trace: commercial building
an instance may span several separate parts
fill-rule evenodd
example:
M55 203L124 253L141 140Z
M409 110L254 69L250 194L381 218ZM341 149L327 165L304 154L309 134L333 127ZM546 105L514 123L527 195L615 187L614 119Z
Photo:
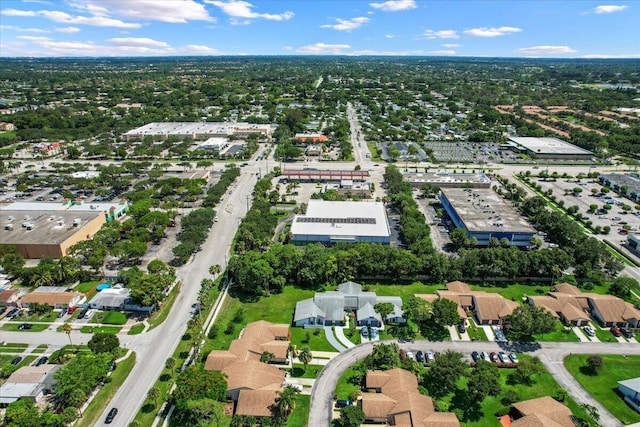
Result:
M478 246L488 246L491 238L500 240L506 238L511 246L528 247L536 231L511 205L506 203L500 196L491 189L447 188L442 188L440 198L442 205L456 227L464 229L467 233L468 237L477 239Z
M340 183L327 183L322 186L322 193L326 192L329 190L335 190L338 194L346 196L358 196L363 198L367 198L371 197L371 184L368 182L355 182L352 180L345 180L340 180Z
M360 284L353 282L346 282L339 285L337 291L317 292L313 298L299 301L296 305L293 324L299 327L333 325L345 325L345 319L349 312L356 311L356 321L359 326L366 326L381 327L382 321L380 314L376 312L374 308L377 303L392 303L394 310L384 319L384 323L404 323L402 308L402 299L398 297L391 297L377 296L375 292L363 292Z
M368 242L386 244L390 244L391 231L383 202L358 202L309 200L306 215L295 215L291 228L293 244L302 244L318 242L325 244L334 244L340 242Z
M640 254L640 234L630 234L628 235L627 236L627 242L629 246L636 254Z
M432 303L439 298L448 299L456 303L459 316L463 320L467 319L467 312L472 312L475 318L476 324L487 325L497 325L502 324L504 318L512 313L519 305L518 303L507 299L496 293L490 293L483 291L472 291L467 283L457 281L447 283L447 290L439 290L434 294L417 294L414 296Z
M554 291L549 292L548 296L528 296L528 302L532 305L544 307L566 323L580 326L586 324L590 315L604 327L618 326L623 328L640 326L640 311L631 304L615 296L581 292L576 286L567 283L563 283L555 286Z
M636 202L640 202L640 177L636 174L619 174L616 173L612 174L599 175L599 182L604 186L608 187L622 195Z
M198 149L208 150L219 153L220 152L229 145L229 140L225 137L211 137L198 146Z
M15 371L0 387L0 407L6 407L7 405L20 399L28 399L35 403L39 402L46 392L52 391L54 380L54 375L59 369L61 365L51 364L44 364L39 366L24 366Z
M414 188L420 188L426 184L435 189L446 188L470 188L490 188L492 180L483 173L456 173L434 172L432 173L404 173L403 177L406 182L410 182Z
M290 181L311 182L315 182L340 181L344 180L361 181L368 179L370 175L368 171L358 170L330 170L308 169L303 169L299 170L293 169L287 169L282 172L281 177L286 180Z
M295 140L299 142L306 143L312 142L313 143L323 143L329 141L326 135L319 133L297 133L294 137Z
M508 143L514 150L525 154L533 158L544 159L571 160L590 160L594 154L590 151L579 147L557 138L549 137L509 137Z
M367 371L365 386L368 392L362 393L362 398L358 400L358 404L364 413L366 421L374 423L395 426L420 427L459 427L460 423L455 414L450 412L436 412L434 403L431 397L421 394L418 389L418 380L414 374L404 369L396 368L391 370L381 371L377 370Z
M129 131L123 135L126 140L135 139L141 139L147 136L152 136L164 140L170 136L174 136L184 138L189 137L194 139L198 139L214 137L225 137L232 135L237 137L248 136L252 134L258 134L269 137L277 125L265 124L255 124L240 122L154 122Z
M618 391L623 397L624 401L632 407L636 411L640 413L640 377L635 378L622 381L618 381Z

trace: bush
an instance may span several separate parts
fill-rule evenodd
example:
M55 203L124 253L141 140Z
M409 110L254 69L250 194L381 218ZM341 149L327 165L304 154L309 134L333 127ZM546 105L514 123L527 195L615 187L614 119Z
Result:
M214 339L218 336L219 330L219 329L218 325L214 324L213 324L210 329L208 334L208 338L210 339Z
M504 407L502 408L501 408L497 411L496 411L494 415L499 418L510 413L510 408L508 407Z
M226 335L230 335L234 333L235 329L235 322L234 324L232 320L231 322L228 323L224 331L224 332Z

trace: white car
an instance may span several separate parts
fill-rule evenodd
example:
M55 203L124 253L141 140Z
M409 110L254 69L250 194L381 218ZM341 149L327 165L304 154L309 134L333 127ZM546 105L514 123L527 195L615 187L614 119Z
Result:
M407 351L406 354L406 358L411 360L415 360L415 357L413 352L409 351Z
M86 319L90 319L96 314L96 310L95 309L92 309L88 310L85 316Z
M590 326L585 326L583 329L586 335L590 337L594 337L595 336L595 332L593 328Z
M435 359L434 355L432 351L428 351L425 353L425 357L426 363L430 363L434 361Z

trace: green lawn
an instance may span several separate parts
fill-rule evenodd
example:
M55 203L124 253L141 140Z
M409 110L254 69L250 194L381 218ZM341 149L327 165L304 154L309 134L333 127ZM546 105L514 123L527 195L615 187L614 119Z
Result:
M102 282L100 281L90 281L88 282L83 282L78 284L74 289L74 291L83 293L87 293L88 292Z
M36 354L40 354L46 352L47 348L48 350L48 345L46 344L41 344L35 349L34 349L32 353Z
M128 334L129 335L136 335L142 333L142 332L144 329L145 325L143 323L139 323L134 325L129 329Z
M326 339L324 330L320 329L305 329L298 327L290 327L291 341L297 348L299 350L305 347L309 347L313 351L324 351L335 352L336 350ZM307 335L308 333L308 343L307 341Z
M27 366L34 362L38 357L39 356L36 356L30 355L25 357L16 365L19 367Z
M0 344L0 351L7 352L12 352L17 351L21 352L30 346L28 344L20 343L6 343L4 342Z
M291 377L302 378L316 378L318 373L322 370L323 366L319 365L310 365L312 364L307 365L306 372L303 364L294 364L291 373Z
M110 382L108 382L100 389L83 414L82 418L75 424L80 427L89 427L97 424L98 418L129 374L135 364L136 356L133 351L128 358L118 363L116 368L112 373L110 377Z
M1 329L6 331L21 332L26 332L24 333L32 332L40 332L48 329L50 325L45 323L43 324L31 324L33 325L31 329L19 329L20 323L29 323L27 322L22 321L13 323L7 323L3 325Z
M176 285L164 301L161 306L159 310L154 313L149 319L150 326L150 330L154 328L160 324L165 320L169 313L174 303L179 291L178 285Z
M545 334L535 335L534 337L536 341L544 341L567 342L579 342L579 338L570 328L566 328L558 321L556 321L556 326L555 330L549 333Z
M290 415L285 426L288 427L306 427L308 419L309 414L310 402L310 396L302 395L298 395L296 399L296 403L293 411Z
M601 355L605 366L594 376L589 370L584 368L588 355L571 355L564 359L565 366L582 386L597 400L624 424L640 422L640 415L627 405L616 392L617 386L617 381L629 379L640 376L640 356L605 355Z
M488 341L488 339L484 330L482 327L478 327L473 320L474 319L468 319L471 324L467 329L467 333L472 341Z
M85 333L102 333L115 334L119 333L122 328L121 327L107 326L98 327L88 326L83 326L80 330L80 332Z
M11 354L0 354L0 367L10 363L10 362L14 359L15 355Z
M618 342L617 338L611 333L609 329L602 329L597 325L593 324L593 327L596 333L596 337L602 342L611 342L613 343Z
M361 390L360 388L352 379L356 373L353 367L349 367L340 378L336 386L336 390L334 392L334 396L338 399L349 399L351 394L355 391Z
M112 325L124 325L127 321L127 315L121 312L111 311L107 312L99 312L94 318L94 322L107 324Z

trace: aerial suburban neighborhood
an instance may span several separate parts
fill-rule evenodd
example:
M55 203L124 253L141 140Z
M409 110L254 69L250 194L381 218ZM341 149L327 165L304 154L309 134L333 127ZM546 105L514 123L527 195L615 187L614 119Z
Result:
M640 64L637 59L519 59L350 56L249 56L187 57L162 58L2 58L0 89L0 424L10 426L256 426L555 427L640 425L640 112Z

